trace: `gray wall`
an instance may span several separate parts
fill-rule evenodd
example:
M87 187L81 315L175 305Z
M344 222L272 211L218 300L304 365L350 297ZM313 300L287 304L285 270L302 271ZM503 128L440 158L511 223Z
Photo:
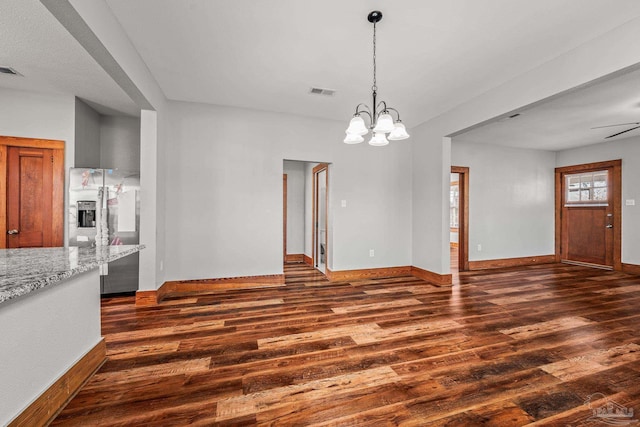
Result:
M166 119L168 126L166 198L166 280L173 280L281 274L283 270L282 247L282 159L330 162L329 232L328 265L332 271L411 265L411 145L406 140L379 148L366 145L350 146L342 142L347 121L330 121L275 113L191 103L170 102ZM347 208L340 207L340 200L347 200ZM376 257L369 257L369 249L375 249Z
M75 159L75 166L82 167L96 168L100 167L100 138L101 116L91 107L78 98L75 98L75 138L76 142Z
M640 265L640 188L638 184L640 180L640 137L635 136L617 141L612 141L580 148L562 151L557 153L557 167L612 160L622 159L622 197L623 201L622 212L622 262ZM629 206L625 205L625 200L635 200L636 206Z
M140 119L138 118L115 116L102 116L100 127L100 167L105 168L116 168L129 171L140 171Z
M284 174L287 174L287 254L304 254L304 249L305 237L304 233L305 229L305 162L285 160L283 166Z
M555 153L547 151L510 148L492 145L467 143L451 143L452 165L469 167L469 261L545 255L554 255L554 181ZM477 249L480 244L483 250Z
M75 166L80 167L105 168L116 168L129 171L140 171L140 119L136 117L114 116L101 115L91 107L76 97L75 102L75 138L77 147L75 151Z

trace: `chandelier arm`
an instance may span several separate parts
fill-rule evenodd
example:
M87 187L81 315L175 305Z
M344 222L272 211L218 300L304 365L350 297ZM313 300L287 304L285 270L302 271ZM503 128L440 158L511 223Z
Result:
M366 104L362 103L361 103L356 106L356 111L354 115L355 116L356 116L363 112L369 114L369 116L371 116L370 111L370 109ZM364 107L364 110L360 110L361 105L362 106Z
M400 122L401 122L399 111L394 108L388 107L387 106L386 110L395 112L397 116L397 121Z
M358 112L358 114L362 114L363 113L367 115L369 117L370 123L374 123L373 118L371 114L368 110L362 110Z

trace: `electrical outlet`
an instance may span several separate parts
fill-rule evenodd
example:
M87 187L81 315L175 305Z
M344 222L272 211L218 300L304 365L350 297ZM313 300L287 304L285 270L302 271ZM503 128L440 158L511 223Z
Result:
M347 201L345 200L341 200L341 207L345 208L347 205Z
M477 245L477 250L478 252L482 251L482 245L480 244Z
M374 257L374 249L370 249L369 254L370 257Z

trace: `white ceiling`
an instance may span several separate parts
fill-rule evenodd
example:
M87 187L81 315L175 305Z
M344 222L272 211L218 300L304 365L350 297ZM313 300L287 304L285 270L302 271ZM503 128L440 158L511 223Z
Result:
M371 52L372 25L365 19L371 10L381 10L384 18L378 25L378 75L379 97L398 109L408 127L414 126L574 48L640 15L640 0L522 0L329 0L317 1L283 0L260 1L252 0L106 0L169 99L254 108L347 121L358 102L370 103L372 76ZM308 94L312 86L337 90L333 97L321 97Z
M370 104L372 77L371 48L372 26L365 18L371 10L382 10L384 18L378 25L378 97L399 110L409 129L554 58L639 16L640 0L364 0L267 0L106 0L168 99L243 107L347 121L358 102ZM74 94L106 110L136 115L139 109L37 0L1 0L0 5L0 64L15 67L24 77L0 76L0 87ZM554 149L586 140L573 134L578 128L639 120L631 117L638 110L632 91L604 88L581 101L569 99L563 107L562 98L530 108L520 118L478 128L455 139L473 137L496 143ZM337 90L331 98L308 94L312 86ZM590 123L578 123L576 117L592 116ZM527 143L524 134L538 131Z
M606 137L638 126L635 122L640 122L640 68L586 86L527 108L516 111L467 132L454 136L453 141L491 144L523 148L550 150L555 151L632 137L640 135L640 128L627 132L615 137L606 139ZM626 125L595 129L591 128L618 124ZM511 120L508 116L517 113L521 114Z
M72 94L84 99L101 113L115 115L139 115L139 109L123 91L62 26L38 0L0 0L0 66L8 66L17 70L22 76L0 74L0 87L11 89L62 94Z

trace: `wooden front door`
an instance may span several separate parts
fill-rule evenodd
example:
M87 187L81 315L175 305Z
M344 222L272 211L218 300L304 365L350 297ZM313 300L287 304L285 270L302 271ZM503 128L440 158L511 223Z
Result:
M556 183L559 201L560 223L560 260L566 262L582 263L609 268L621 269L620 250L621 221L620 208L621 196L620 192L621 172L621 163L617 161L575 166L556 169Z
M6 146L6 248L44 247L63 246L63 199L64 177L63 149L57 149L17 146Z
M606 228L610 225L608 220L612 214L609 207L564 207L563 236L563 260L593 264L609 267L613 267L613 242L611 229Z

